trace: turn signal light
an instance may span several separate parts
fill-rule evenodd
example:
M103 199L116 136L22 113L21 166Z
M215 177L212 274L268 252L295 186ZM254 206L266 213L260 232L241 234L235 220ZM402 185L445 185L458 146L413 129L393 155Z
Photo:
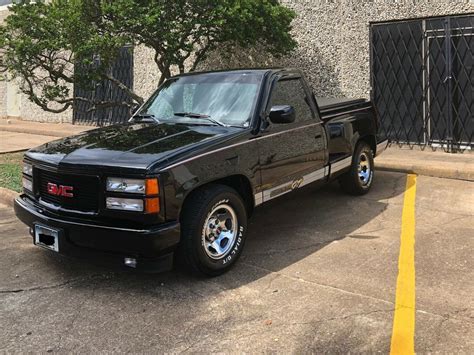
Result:
M155 178L151 179L146 179L146 195L155 195L159 194L159 189L158 180Z
M149 198L145 199L145 211L147 214L158 213L160 212L160 201L158 197L154 198Z

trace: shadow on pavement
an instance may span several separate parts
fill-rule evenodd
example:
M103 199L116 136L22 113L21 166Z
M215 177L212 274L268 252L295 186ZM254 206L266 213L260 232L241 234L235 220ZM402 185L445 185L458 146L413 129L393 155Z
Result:
M400 174L379 173L372 192L364 197L354 197L343 194L336 183L321 188L309 187L271 202L257 210L250 223L248 239L242 257L232 270L226 274L212 279L196 278L180 271L157 274L146 274L94 266L86 261L71 259L52 254L33 246L25 228L9 209L0 209L0 256L0 343L4 343L4 349L30 351L59 351L90 352L107 349L123 352L162 352L204 349L209 343L226 348L233 345L237 333L243 344L249 336L271 329L261 325L265 317L281 315L280 325L286 321L285 314L316 314L320 317L334 317L334 312L346 314L343 308L335 311L328 300L333 293L326 290L323 298L319 299L302 283L287 283L279 277L265 277L274 272L278 273L288 267L302 272L314 267L315 254L329 244L347 237L367 239L363 242L372 243L370 232L359 234L358 229L381 214L388 205L388 200L404 192L404 175ZM223 329L229 329L222 337L214 338ZM342 265L346 260L331 260L336 265ZM44 337L44 329L48 329L48 338ZM303 328L305 334L312 329ZM268 339L262 334L261 341ZM289 342L294 335L288 335Z

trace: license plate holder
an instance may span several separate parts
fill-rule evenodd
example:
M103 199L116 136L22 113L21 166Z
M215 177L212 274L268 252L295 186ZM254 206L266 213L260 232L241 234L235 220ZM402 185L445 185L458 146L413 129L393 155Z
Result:
M59 252L59 238L60 230L51 227L38 224L35 224L34 229L34 244L40 247L57 252Z

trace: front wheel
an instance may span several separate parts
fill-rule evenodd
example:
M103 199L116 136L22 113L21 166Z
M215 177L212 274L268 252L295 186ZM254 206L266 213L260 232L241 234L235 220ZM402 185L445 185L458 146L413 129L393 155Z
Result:
M193 193L184 204L181 220L181 242L178 252L179 259L188 269L209 276L217 276L229 270L239 257L243 248L246 235L247 221L247 213L241 197L236 191L229 187L222 185L209 185Z
M374 176L374 162L372 150L368 144L364 142L359 142L356 147L352 160L350 170L339 178L341 188L346 192L353 195L362 195L367 193L370 189L372 185Z

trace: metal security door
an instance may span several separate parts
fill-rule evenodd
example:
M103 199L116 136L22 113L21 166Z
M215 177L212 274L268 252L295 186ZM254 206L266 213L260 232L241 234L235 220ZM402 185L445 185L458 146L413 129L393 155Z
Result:
M439 147L451 152L473 149L474 135L474 99L473 95L474 79L473 67L474 35L474 15L453 16L371 24L371 73L372 95L382 122L382 127L391 141L404 144Z
M473 77L474 47L474 16L468 17L449 17L438 19L426 20L426 51L425 55L426 67L427 97L426 104L427 135L429 144L444 147L450 151L457 151L471 148L473 140L474 128L473 124L474 102L473 92L474 81Z

